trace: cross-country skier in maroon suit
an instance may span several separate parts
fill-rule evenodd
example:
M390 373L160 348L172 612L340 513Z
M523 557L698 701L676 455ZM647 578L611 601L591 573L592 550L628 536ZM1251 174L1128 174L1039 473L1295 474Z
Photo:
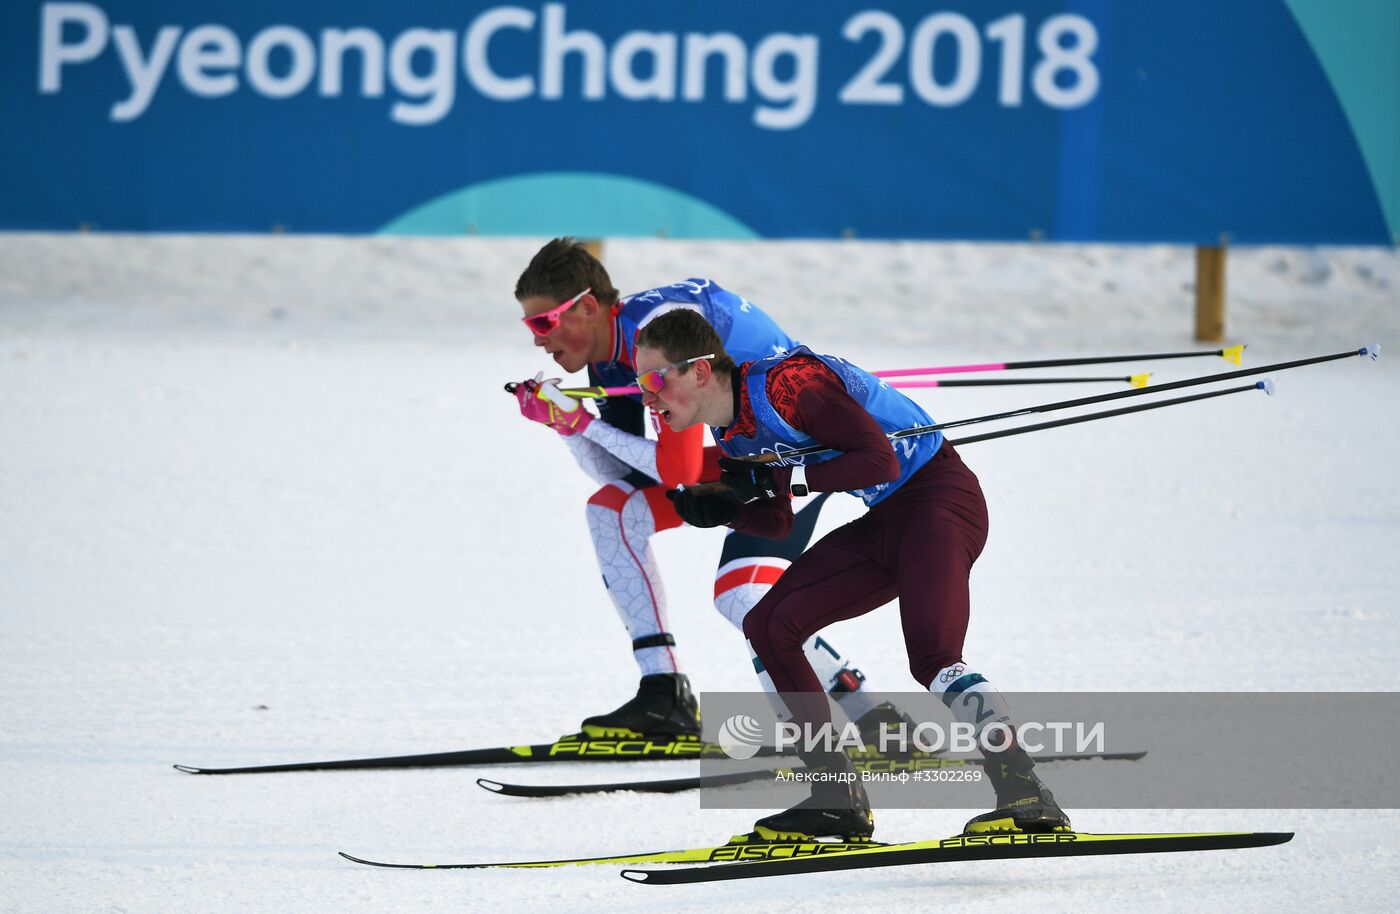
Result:
M956 718L977 732L1010 719L1001 695L962 659L969 611L968 575L987 538L987 511L978 480L939 432L890 442L889 432L934 423L920 407L873 376L837 357L817 355L804 347L735 366L712 327L695 312L679 311L659 316L638 333L635 364L646 401L674 431L705 422L729 459L721 460L727 495L680 490L670 494L682 518L696 526L724 526L765 536L783 536L793 520L790 495L847 490L871 506L865 515L825 536L800 556L746 617L743 628L753 650L797 722L819 726L831 721L822 687L801 649L810 634L835 622L860 616L898 597L910 670L921 686L940 696ZM818 837L865 838L873 833L873 815L849 760L841 752L805 753L804 761L847 777L813 782L812 795L794 808L759 820L754 828L761 838ZM1068 830L1070 822L1036 774L1030 757L1015 743L997 752L983 748L998 807L969 821L967 832ZM810 444L832 448L827 454L763 463L731 458L781 454Z

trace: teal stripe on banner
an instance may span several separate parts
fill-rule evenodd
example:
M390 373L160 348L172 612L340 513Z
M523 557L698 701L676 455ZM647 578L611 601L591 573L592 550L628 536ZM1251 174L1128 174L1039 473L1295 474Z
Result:
M420 204L381 227L380 234L409 235L459 235L526 236L567 234L593 238L645 237L757 239L756 231L703 200L650 181L599 173L548 172L493 180L452 191Z
M1400 4L1393 0L1284 0L1325 71L1355 136L1365 162L1394 243L1400 244Z

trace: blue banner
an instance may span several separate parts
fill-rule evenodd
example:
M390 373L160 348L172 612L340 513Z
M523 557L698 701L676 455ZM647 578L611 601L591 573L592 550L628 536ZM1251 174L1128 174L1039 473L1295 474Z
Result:
M1400 222L1400 5L1384 0L1177 0L1170 2L1007 0L797 4L629 2L491 4L420 0L399 3L239 0L40 2L9 0L0 12L0 227L9 230L230 231L631 236L1026 240L1203 243L1393 243Z

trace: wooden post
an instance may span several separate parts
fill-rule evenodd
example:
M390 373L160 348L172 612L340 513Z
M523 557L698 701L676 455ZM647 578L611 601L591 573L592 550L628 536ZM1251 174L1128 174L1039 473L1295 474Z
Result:
M600 239L583 239L582 243L587 250L591 254L601 263L603 259L603 241Z
M1226 247L1222 244L1218 246L1197 246L1196 251L1196 340L1204 342L1223 342L1225 327L1225 293Z

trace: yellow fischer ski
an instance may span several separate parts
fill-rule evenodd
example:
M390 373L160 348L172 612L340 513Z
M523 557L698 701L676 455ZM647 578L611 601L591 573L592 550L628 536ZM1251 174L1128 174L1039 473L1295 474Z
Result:
M839 853L885 846L874 842L832 842L818 841L798 842L766 841L751 833L735 836L724 845L666 851L644 852L614 856L507 862L487 862L439 864L393 863L370 860L339 852L342 857L353 862L379 867L420 869L545 868L581 865L618 864L734 863L742 861L772 861Z
M1229 832L1205 833L1096 834L1073 832L1051 832L1034 834L1022 833L966 834L943 839L876 846L816 856L705 866L686 866L656 870L622 870L620 875L627 880L654 886L916 864L1001 859L1205 851L1271 846L1290 842L1294 833Z

